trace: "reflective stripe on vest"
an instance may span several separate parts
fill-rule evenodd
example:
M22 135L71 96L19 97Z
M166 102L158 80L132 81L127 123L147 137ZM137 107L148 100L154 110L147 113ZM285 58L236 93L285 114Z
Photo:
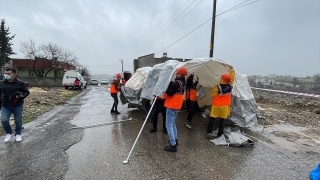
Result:
M190 98L191 102L192 101L196 101L197 99L196 93L197 93L196 89L194 88L190 88L190 91L189 88L186 92L186 100ZM189 96L190 94L190 97Z
M114 84L111 84L110 91L110 93L118 93L118 90L116 90Z
M166 96L166 99L164 105L166 107L172 109L180 110L182 106L184 95L184 93L182 83L180 80L175 81L178 82L180 86L179 91L177 92L172 96Z
M217 106L227 106L231 105L231 91L227 93L223 94L222 91L221 87L222 86L218 85L219 90L219 94L214 98L213 97L212 104L212 105Z

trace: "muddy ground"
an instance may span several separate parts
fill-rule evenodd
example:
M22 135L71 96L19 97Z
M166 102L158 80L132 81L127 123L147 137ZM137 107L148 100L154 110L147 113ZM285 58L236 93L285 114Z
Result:
M257 103L260 109L260 113L264 118L259 121L261 126L263 126L260 132L265 131L262 133L272 139L274 143L285 146L285 148L292 150L302 150L308 147L314 149L320 145L320 98L311 97L294 95L258 90L253 90L254 95ZM277 139L276 137L284 138L282 139Z

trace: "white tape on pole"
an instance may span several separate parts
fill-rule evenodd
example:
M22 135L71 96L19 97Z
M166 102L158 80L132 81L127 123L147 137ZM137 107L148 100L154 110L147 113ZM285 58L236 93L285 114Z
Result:
M295 92L285 91L279 90L267 89L252 87L250 88L255 89L266 91L277 92L288 94L292 94L294 95L305 96L319 98L320 98L320 95L313 94L301 93Z

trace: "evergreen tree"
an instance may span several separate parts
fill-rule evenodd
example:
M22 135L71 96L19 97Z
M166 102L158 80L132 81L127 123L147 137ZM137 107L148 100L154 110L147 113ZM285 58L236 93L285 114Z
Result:
M11 46L14 45L10 42L15 36L16 35L10 36L9 37L10 33L9 28L6 28L5 25L5 20L3 19L1 20L0 35L0 67L2 67L7 63L11 60L10 59L9 57L14 54L17 54L15 53L14 53Z

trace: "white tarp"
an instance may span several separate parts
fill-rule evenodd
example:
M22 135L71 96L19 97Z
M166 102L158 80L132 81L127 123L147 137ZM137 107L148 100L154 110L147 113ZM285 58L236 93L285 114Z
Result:
M224 131L224 134L217 138L209 141L213 143L216 145L227 146L231 145L232 146L250 146L254 145L253 141L249 138L243 135L239 129L231 129L230 127L226 127ZM217 136L216 133L218 131L214 131L216 132L211 135L213 136Z
M142 89L142 88L144 85L146 78L148 74L151 70L153 68L149 67L143 67L136 70L136 71L130 79L126 82L125 87L132 88L130 89L137 90Z
M133 108L140 108L143 106L142 101L140 97L141 91L143 87L146 80L147 75L148 75L152 68L150 67L143 67L136 70L136 71L130 79L126 82L125 86L122 86L121 89L120 100L122 104L130 103L128 107Z
M199 83L205 90L205 96L201 98L207 106L211 105L212 98L211 96L212 88L219 83L222 74L230 72L230 65L221 60L210 58L198 58L185 62L181 62L174 60L169 60L163 63L155 65L149 72L142 88L140 96L131 97L131 99L135 98L151 100L156 96L163 97L166 90L171 80L173 80L175 71L180 67L183 66L187 68L189 74L193 73L199 77ZM248 127L257 125L257 119L256 115L260 113L257 106L246 75L243 75L236 72L235 77L232 101L231 112L229 119L241 127ZM131 84L138 83L142 80L136 79ZM133 92L137 93L139 92L135 91ZM199 103L199 97L198 99L198 105Z
M250 87L248 80L247 75L240 74L236 72L235 75L235 79L232 92L232 98L231 113L229 117L228 118L236 124L241 127L250 127L258 125L257 113L258 114L260 114L259 110Z
M147 77L146 81L141 93L141 98L143 98L151 100L155 97L153 95L163 97L166 90L172 78L174 73L178 67L180 67L185 63L175 60L169 60L165 62L160 64L156 64L149 73Z

